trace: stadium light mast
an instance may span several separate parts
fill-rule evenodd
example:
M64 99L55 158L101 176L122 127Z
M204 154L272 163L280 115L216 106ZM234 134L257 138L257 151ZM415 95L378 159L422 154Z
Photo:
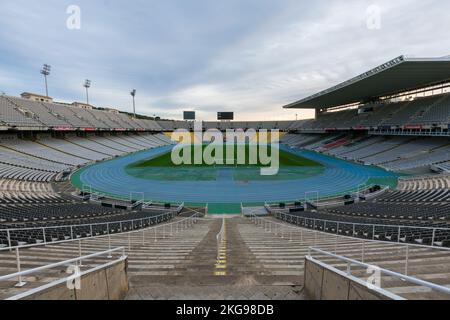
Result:
M86 91L86 95L87 105L89 105L89 97L88 90L91 86L91 80L87 79L86 79L84 84L83 86L85 87Z
M45 81L46 98L47 96L48 98L48 87L47 76L51 75L50 74L51 68L51 66L47 64L44 64L43 67L40 72L44 77Z
M135 103L136 89L133 89L130 93L132 97L133 101L133 110L134 118L136 119Z

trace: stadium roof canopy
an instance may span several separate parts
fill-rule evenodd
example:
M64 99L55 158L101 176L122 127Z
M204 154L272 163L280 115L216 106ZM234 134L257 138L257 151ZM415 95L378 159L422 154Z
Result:
M285 106L283 108L312 109L324 109L352 104L392 95L436 85L450 81L450 56L439 58L408 58L403 55L365 73L331 88Z

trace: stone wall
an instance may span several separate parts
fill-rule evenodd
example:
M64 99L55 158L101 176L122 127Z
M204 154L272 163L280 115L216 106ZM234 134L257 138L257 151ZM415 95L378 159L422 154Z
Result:
M66 282L38 292L24 298L23 300L120 300L124 299L128 292L129 288L127 269L127 260L123 260L106 267L89 273L81 277L81 290L72 289L68 289Z
M374 290L367 287L361 280L348 276L344 272L339 272L306 256L305 261L305 270L304 275L305 293L307 297L313 300L391 300L396 297L393 295L387 295L380 290Z

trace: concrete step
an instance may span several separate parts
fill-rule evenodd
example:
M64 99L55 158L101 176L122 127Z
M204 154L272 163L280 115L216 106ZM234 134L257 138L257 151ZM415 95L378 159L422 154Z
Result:
M311 246L398 272L405 272L406 251L404 247L394 243L376 243L324 233L319 233L282 223L271 231L255 225L248 219L239 217L225 219L223 241L217 244L217 236L222 227L223 219L202 219L191 228L176 231L167 227L164 233L145 230L131 234L117 234L106 237L61 244L51 244L21 251L22 270L78 257L80 243L82 255L105 250L111 247L123 246L129 258L130 299L179 299L184 298L205 299L252 299L256 298L273 299L304 299L302 288L304 273L304 260ZM443 285L450 285L450 252L423 248L410 248L408 255L408 274ZM14 288L15 281L0 283L0 299L65 276L65 270L61 268L43 272L35 276L27 277L28 284L22 289ZM382 284L384 288L408 298L420 299L441 298L442 296L411 284L389 277L383 277ZM16 272L15 252L0 252L0 275ZM330 257L317 257L340 270L346 270L346 264ZM366 271L354 267L353 274L362 279L368 278ZM86 262L87 266L102 263L102 258Z

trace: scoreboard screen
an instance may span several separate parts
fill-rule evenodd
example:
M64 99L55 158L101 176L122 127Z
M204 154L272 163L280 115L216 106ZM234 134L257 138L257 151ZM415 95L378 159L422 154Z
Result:
M234 120L234 112L218 112L218 116L217 119L220 120Z
M184 120L196 120L196 112L194 111L184 111Z

